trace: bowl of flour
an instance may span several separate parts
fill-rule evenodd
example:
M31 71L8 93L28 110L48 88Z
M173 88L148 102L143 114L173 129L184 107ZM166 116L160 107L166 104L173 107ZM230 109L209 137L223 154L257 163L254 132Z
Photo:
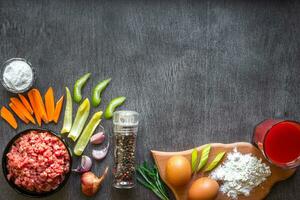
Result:
M1 74L1 82L5 89L13 93L22 93L30 89L34 83L35 77L34 71L30 63L24 59L22 58L13 58L8 60L2 65Z

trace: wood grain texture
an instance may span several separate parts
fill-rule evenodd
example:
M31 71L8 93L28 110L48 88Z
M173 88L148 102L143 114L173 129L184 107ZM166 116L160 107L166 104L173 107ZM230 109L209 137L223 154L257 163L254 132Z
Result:
M38 76L34 86L45 92L48 86L53 86L58 99L64 92L64 86L71 87L79 76L89 71L94 73L84 90L84 96L90 95L92 87L100 80L112 76L112 81L105 92L99 109L103 109L110 99L119 95L127 96L127 102L122 108L135 110L141 113L141 119L137 149L137 161L151 160L150 149L165 151L178 151L213 142L230 143L238 141L250 141L254 125L266 118L281 116L300 121L300 100L299 96L300 76L300 37L300 1L268 1L172 0L89 0L34 0L30 1L14 0L0 0L0 63L12 57L25 57L34 65ZM111 188L112 178L110 174L99 194L91 199L136 200L145 200L156 199L152 193L139 186L130 191L118 191ZM296 200L300 194L299 187L300 177L299 173L290 179L274 187L267 200ZM46 200L71 200L88 199L81 194L78 176L74 175L63 190ZM2 177L0 181L1 189L0 200L22 200L29 199L17 194L7 185ZM1 120L0 125L0 154L2 154L5 144L17 133ZM114 163L111 150L104 162L94 165L93 170L99 175L106 165ZM11 94L0 88L0 105L6 105ZM111 121L103 121L103 125L110 134L112 129ZM59 132L61 126L61 120L58 126L51 125L45 126ZM22 125L19 130L29 128ZM90 147L85 154L90 154Z
M262 153L256 147L249 143L245 142L240 142L236 143L227 144L215 143L211 143L211 150L208 159L208 163L211 163L216 156L221 152L226 152L227 154L231 152L236 148L238 152L240 152L243 154L251 154L262 160L262 162L269 166L271 171L271 175L262 183L257 187L252 190L249 196L240 195L238 200L254 200L252 199L260 200L264 199L268 194L271 190L274 184L278 182L283 181L290 177L295 173L295 169L285 170L287 169L282 169L271 164L267 161ZM177 200L188 200L188 190L193 182L197 179L201 177L205 177L209 176L209 171L208 173L198 172L196 176L193 176L188 184L182 187L175 187L171 185L168 181L166 174L166 168L168 160L173 156L178 155L183 156L191 162L191 156L193 149L184 151L176 152L164 152L152 150L152 154L159 171L161 177L174 194L174 195ZM225 193L219 192L215 200L231 200ZM197 147L197 151L200 153L206 145L204 145ZM225 155L223 160L226 160L226 155Z

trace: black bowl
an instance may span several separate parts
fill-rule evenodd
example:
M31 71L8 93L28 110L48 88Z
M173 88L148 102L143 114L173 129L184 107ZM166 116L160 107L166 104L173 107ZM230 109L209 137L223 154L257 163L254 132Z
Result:
M65 185L68 180L71 173L72 165L72 156L71 152L66 143L59 135L50 130L44 129L28 129L19 133L11 139L4 150L3 156L2 159L2 163L3 173L6 180L11 187L17 192L26 196L33 197L45 197L53 194L61 189ZM65 174L65 178L64 179L57 188L48 192L36 192L27 190L18 186L12 181L8 180L7 176L8 172L7 165L7 160L6 156L9 151L10 151L11 147L16 140L23 135L29 132L29 131L48 132L54 136L56 136L61 141L62 141L66 148L69 154L70 158L69 172Z

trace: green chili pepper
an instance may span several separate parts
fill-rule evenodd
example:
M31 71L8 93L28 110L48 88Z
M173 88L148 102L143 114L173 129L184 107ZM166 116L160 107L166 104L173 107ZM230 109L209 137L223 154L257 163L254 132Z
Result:
M209 165L204 171L205 172L211 171L213 169L219 164L225 154L225 152L220 152L222 153L219 153Z
M72 127L68 136L70 138L74 141L78 140L77 139L80 135L84 127L86 121L89 115L90 111L90 103L88 99L89 98L86 98L79 107L77 111L75 119Z
M201 158L199 164L197 168L197 172L201 170L206 164L208 160L209 155L211 147L211 145L209 144L207 145L203 148L203 149L201 153Z
M96 128L99 124L100 123L103 112L101 111L97 112L92 116L92 117L89 122L84 129L77 142L74 148L74 154L78 156L82 155L83 152L88 143Z
M91 73L88 73L86 74L80 78L75 82L73 93L73 97L75 102L78 103L82 100L82 96L81 91L83 86L84 86L91 75Z
M101 100L101 94L105 89L107 87L111 80L111 78L104 80L100 82L93 88L92 95L92 104L95 108L96 107L100 104Z
M72 125L72 99L71 94L67 86L66 89L66 104L64 116L63 126L61 132L62 133L66 133L70 132Z
M191 163L192 167L192 172L195 172L197 166L198 156L198 152L196 148L194 150L193 148L192 155L192 159L191 157L192 161Z
M125 102L126 98L127 97L121 96L119 97L117 97L111 100L108 105L104 113L104 116L107 120L108 119L112 118L114 110L119 106L123 104Z

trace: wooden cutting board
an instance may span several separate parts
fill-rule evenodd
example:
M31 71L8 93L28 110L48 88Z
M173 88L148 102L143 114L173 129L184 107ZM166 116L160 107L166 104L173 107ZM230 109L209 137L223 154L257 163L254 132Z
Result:
M256 147L249 143L243 142L228 144L214 143L210 145L212 146L209 158L208 163L212 161L215 156L220 152L224 151L227 152L231 152L236 146L238 151L245 154L247 153L251 153L259 158L270 167L272 174L266 181L256 188L252 190L250 196L240 196L239 199L242 200L259 200L263 199L267 196L271 189L274 184L280 181L287 179L295 173L295 170L285 170L277 167L271 164L265 159L263 155ZM177 155L181 155L186 157L191 162L191 157L192 149L187 151L175 152L162 152L153 150L151 151L154 159L159 171L161 177L166 184L173 192L177 200L188 200L187 195L188 189L193 181L198 178L203 176L207 176L208 174L197 173L197 177L193 177L190 182L190 183L183 187L176 188L169 184L166 178L165 170L168 159L172 156ZM216 199L219 200L228 200L229 198L220 191ZM203 149L204 145L196 148L199 152ZM227 159L225 156L223 160Z

